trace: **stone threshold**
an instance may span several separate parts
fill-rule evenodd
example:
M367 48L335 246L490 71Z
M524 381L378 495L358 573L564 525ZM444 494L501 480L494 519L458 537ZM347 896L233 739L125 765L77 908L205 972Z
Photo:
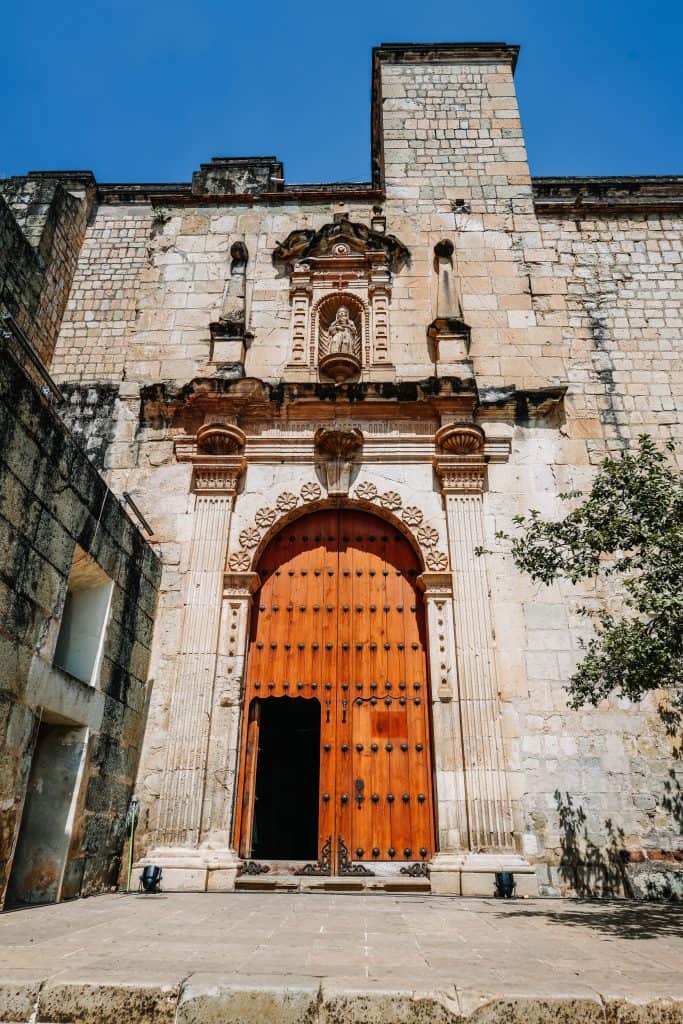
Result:
M423 894L432 892L429 879L424 877L416 878L397 875L359 876L300 876L289 874L280 874L241 875L236 879L235 888L237 892L244 891L318 892L337 893L351 892L356 893L379 893L404 894L413 892Z

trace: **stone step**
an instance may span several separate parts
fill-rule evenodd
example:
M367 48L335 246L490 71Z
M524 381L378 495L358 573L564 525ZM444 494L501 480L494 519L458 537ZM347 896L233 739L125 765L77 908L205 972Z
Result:
M417 878L393 875L377 876L298 876L291 874L265 874L237 876L236 891L316 892L385 893L429 893L431 889L429 879L423 877Z

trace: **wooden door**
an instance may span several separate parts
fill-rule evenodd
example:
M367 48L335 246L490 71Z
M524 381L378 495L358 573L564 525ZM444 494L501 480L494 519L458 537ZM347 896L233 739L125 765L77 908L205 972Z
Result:
M248 664L243 735L236 840L241 856L250 856L253 821L253 782L257 749L254 705L270 697L293 696L319 700L321 707L319 839L319 869L340 873L361 872L383 862L408 864L426 862L434 850L428 687L423 613L416 580L421 568L406 537L369 513L351 510L328 510L303 517L277 535L265 551L258 569L263 583L256 599Z

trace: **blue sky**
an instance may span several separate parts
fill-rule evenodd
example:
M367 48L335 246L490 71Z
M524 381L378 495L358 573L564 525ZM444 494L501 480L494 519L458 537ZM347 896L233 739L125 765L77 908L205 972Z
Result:
M99 181L187 181L198 165L214 156L275 155L284 161L287 182L369 179L369 118L371 47L384 41L502 41L522 45L516 80L532 174L683 174L683 64L680 54L683 7L680 0L562 0L449 0L347 0L343 2L215 0L128 0L57 3L52 0L5 0L2 17L3 55L0 72L0 177L35 169L92 169Z

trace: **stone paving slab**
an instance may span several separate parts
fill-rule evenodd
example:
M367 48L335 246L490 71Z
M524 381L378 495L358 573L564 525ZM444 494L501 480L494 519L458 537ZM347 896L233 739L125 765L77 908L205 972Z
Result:
M5 1024L230 1024L406 1024L562 1024L594 1024L683 1023L683 910L671 905L547 900L496 901L412 895L248 894L109 895L66 904L15 911L0 916L0 1023Z

